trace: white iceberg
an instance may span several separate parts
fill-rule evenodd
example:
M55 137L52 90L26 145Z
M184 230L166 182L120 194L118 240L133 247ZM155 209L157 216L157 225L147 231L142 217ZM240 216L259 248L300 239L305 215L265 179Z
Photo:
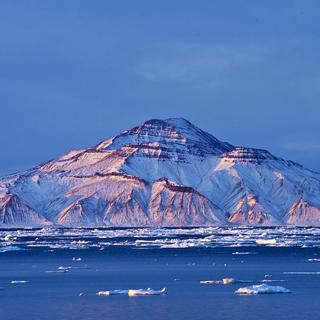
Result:
M96 293L98 296L102 296L104 297L112 295L127 295L129 290L109 290L107 291L100 291Z
M128 295L131 296L142 296L159 295L165 294L167 293L166 288L164 288L161 290L154 290L150 288L146 289L132 289L128 290Z
M271 286L264 284L260 284L262 285L255 285L247 287L240 288L234 292L237 294L244 295L269 294L286 293L291 293L291 291L290 290L280 286Z

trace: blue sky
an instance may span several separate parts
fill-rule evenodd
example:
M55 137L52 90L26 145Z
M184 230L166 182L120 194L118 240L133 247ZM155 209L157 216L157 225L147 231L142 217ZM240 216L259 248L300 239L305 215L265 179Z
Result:
M218 138L236 145L266 148L276 155L296 161L312 169L320 171L320 63L320 40L319 1L247 1L183 0L91 1L73 0L65 1L1 0L0 5L0 69L1 143L0 173L4 174L27 168L65 153L71 149L89 146L151 118L184 117Z

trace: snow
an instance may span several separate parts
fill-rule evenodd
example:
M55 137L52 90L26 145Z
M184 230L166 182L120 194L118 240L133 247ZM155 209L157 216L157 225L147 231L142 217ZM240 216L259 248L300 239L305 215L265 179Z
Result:
M249 295L266 294L270 294L287 293L291 293L291 291L283 287L279 286L272 286L264 284L260 284L262 285L255 285L247 287L240 288L234 292L237 294L242 295Z
M320 226L320 174L306 169L295 163L278 158L265 150L234 146L219 140L182 118L173 118L164 120L153 119L102 142L96 146L80 150L74 150L56 159L11 177L0 179L0 227L35 227L49 225L57 225L71 227L133 226L137 227L229 225L283 225ZM169 182L165 185L164 178Z

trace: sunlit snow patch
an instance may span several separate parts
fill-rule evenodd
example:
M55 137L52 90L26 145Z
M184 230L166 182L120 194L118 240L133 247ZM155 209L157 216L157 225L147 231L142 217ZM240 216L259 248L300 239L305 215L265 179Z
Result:
M271 286L264 284L260 284L262 285L255 285L247 287L240 288L234 292L237 294L242 295L249 295L264 294L268 294L287 293L291 293L291 291L290 290L280 286Z

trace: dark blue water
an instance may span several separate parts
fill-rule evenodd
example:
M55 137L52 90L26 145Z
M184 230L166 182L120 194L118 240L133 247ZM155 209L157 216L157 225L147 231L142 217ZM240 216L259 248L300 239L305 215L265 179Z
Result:
M81 319L92 320L113 319L117 320L142 319L238 319L292 319L317 319L320 312L320 274L284 274L283 272L320 271L320 263L307 262L308 259L320 257L320 250L316 248L308 248L290 247L286 248L268 247L236 248L145 249L138 249L127 247L110 247L103 250L93 248L82 250L58 250L50 251L39 248L23 251L0 253L0 292L0 320L46 320ZM264 279L266 274L271 275L270 279L286 280L272 285L281 285L291 290L292 294L283 294L248 296L238 296L233 292L242 285L201 285L199 280L218 279L229 277L257 281ZM114 289L149 288L159 289L167 287L168 295L145 297L112 296L103 298L96 295L97 291ZM45 271L56 271L59 266L72 267L68 273L49 273ZM252 255L231 255L236 251L249 251L257 253ZM26 284L11 284L11 280L28 280ZM72 257L82 257L81 262L73 262Z

